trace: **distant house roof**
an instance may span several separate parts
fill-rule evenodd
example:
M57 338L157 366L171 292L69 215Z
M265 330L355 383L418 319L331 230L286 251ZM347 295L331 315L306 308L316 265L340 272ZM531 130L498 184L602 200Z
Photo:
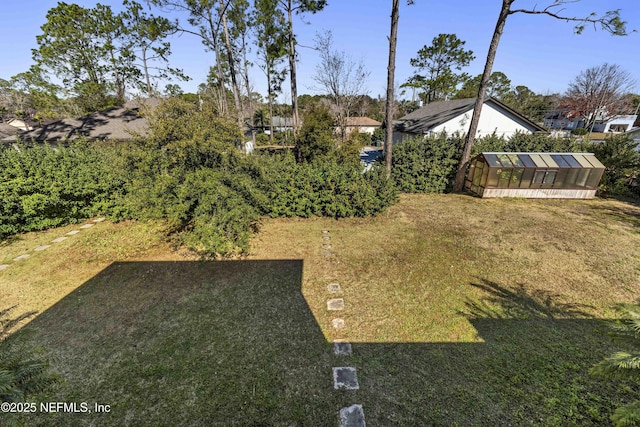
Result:
M40 142L53 142L74 139L83 137L92 140L104 140L108 139L119 140L130 140L134 134L146 134L148 126L148 122L146 118L139 115L136 109L131 109L120 107L117 107L91 114L78 119L63 119L52 122L34 130L20 134L20 138L24 140L34 140Z
M356 127L381 127L382 123L368 117L348 117L346 124L347 126Z
M419 109L405 116L394 122L394 129L401 132L412 133L424 133L431 129L472 110L475 102L476 98L466 98L453 100L430 103ZM545 131L545 129L530 120L519 113L500 102L488 96L484 101L484 104L491 104L503 112L507 112L531 128L535 131Z
M15 127L5 123L0 123L0 142L15 142L17 133L18 134L19 130Z
M290 117L272 116L272 123L274 127L288 127L293 128L293 119L294 118Z

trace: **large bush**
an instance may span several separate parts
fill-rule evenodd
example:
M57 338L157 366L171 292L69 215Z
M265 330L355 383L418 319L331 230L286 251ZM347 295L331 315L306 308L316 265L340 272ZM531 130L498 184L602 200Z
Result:
M636 196L640 196L637 179L640 175L640 154L637 150L638 146L632 139L625 135L616 135L606 138L604 142L596 142L590 143L584 147L595 154L598 159L604 164L606 168L599 187L599 192L604 195Z
M114 220L129 218L166 220L171 234L188 247L209 256L247 252L250 238L262 216L329 216L335 218L376 214L395 201L396 193L392 183L377 169L363 174L357 155L357 144L338 151L324 111L318 112L316 119L309 120L304 135L307 142L302 151L305 162L297 163L292 154L244 156L236 147L242 136L235 121L220 117L212 110L174 99L162 104L150 114L150 135L131 144L92 146L85 143L56 149L43 146L0 150L0 236L80 221L98 213L107 214ZM312 129L321 133L313 136Z
M426 137L417 137L406 140L394 146L393 153L392 178L397 188L402 192L415 193L441 193L450 188L461 155L462 139L457 137L449 138L443 133L439 135Z
M96 214L108 212L117 206L119 196L124 192L125 181L113 164L118 155L115 147L93 147L85 143L77 143L69 147L56 149L46 146L6 146L0 149L0 238L13 233L42 229L81 221Z

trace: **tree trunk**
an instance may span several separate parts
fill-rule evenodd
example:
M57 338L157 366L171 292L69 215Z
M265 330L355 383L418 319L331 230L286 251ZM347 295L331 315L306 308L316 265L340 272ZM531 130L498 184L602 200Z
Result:
M228 28L224 0L220 0L220 10L223 27L223 31L227 52L227 56L231 78L232 86L232 90L234 98L234 102L238 124L241 131L243 131L243 115L235 69L235 63Z
M474 109L468 133L465 140L462 156L457 171L453 190L459 192L463 190L467 166L470 160L471 152L478 126L483 103L486 92L499 42L508 16L510 13L510 6L516 0L503 0L501 9L491 41L477 97L474 105Z
M397 38L397 31L399 16L399 0L392 0L391 27L389 41L389 59L388 64L387 87L385 110L385 115L386 131L385 135L384 148L386 164L386 174L388 178L391 176L392 162L392 151L394 100L394 82Z
M289 24L288 33L289 39L289 55L290 77L291 88L292 106L292 110L294 141L297 141L298 133L300 124L299 123L299 117L297 95L297 79L295 51L295 42L293 30L293 18L292 14L293 8L291 0L288 0L288 16Z
M269 127L270 131L269 138L271 144L273 144L273 96L271 82L271 65L267 63L266 72L267 70L268 87L268 91L269 113Z
M242 53L244 65L244 77L247 94L249 114L251 126L252 140L254 147L256 144L256 134L255 129L253 125L253 117L255 112L254 107L251 91L248 69L247 52L245 35L243 35L242 40Z
M212 45L215 55L217 72L219 81L220 97L222 108L222 114L225 115L228 111L228 104L226 94L226 84L224 74L221 63L220 54L217 35L218 36L217 30L211 15L211 11L209 8L208 12L207 21L209 25L209 29L211 34L211 41Z
M147 55L147 49L146 45L143 45L142 50L142 58L145 77L146 84L147 94L148 97L152 96L152 88L151 86L149 73Z

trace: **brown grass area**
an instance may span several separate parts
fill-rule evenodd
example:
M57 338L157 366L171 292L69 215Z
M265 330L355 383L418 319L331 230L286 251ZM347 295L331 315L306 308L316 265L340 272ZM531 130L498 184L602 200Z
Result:
M403 195L401 203L376 218L335 220L327 219L298 220L280 219L266 221L254 242L251 259L295 257L305 259L303 291L328 340L339 336L329 325L333 314L326 311L327 282L340 281L347 306L343 316L349 325L345 332L352 341L373 342L394 342L475 341L479 339L464 315L465 303L483 298L486 294L472 285L484 280L512 287L522 286L532 293L552 295L555 300L588 306L590 315L601 318L610 317L612 304L636 300L639 290L640 207L613 200L576 201L495 199L485 200L459 195ZM323 258L322 229L331 230L333 258Z
M162 225L147 223L100 224L36 254L32 250L75 227L22 235L0 245L0 259L8 260L27 251L33 256L0 273L0 297L5 306L19 304L19 312L35 309L45 313L33 321L39 342L51 349L54 367L68 382L48 400L87 400L115 404L110 418L57 416L26 419L48 425L115 425L151 423L155 425L335 425L339 407L362 402L369 425L608 425L611 411L623 402L640 397L637 384L599 380L590 376L587 369L614 350L601 320L615 317L613 304L637 301L640 294L640 207L615 200L572 201L499 199L485 200L462 195L403 195L399 204L375 218L329 219L265 219L246 259L223 262L177 262L195 258L175 251L163 238ZM340 394L331 389L331 366L355 365L362 389ZM354 354L348 361L332 357L327 342L340 338L354 343ZM326 300L337 296L346 299L344 312L327 312ZM323 257L323 229L330 230L333 257ZM330 326L333 317L345 318L347 328L338 332ZM329 282L340 282L342 292L331 295L326 289Z
M9 241L0 244L0 259L11 266L0 272L0 299L5 307L18 305L14 314L35 310L41 313L115 261L120 260L141 260L148 259L163 260L194 259L193 255L174 250L164 239L162 226L158 224L131 222L114 223L103 222L72 236L66 236L67 232L78 229L79 225L74 225L38 232L34 232L12 237ZM25 253L31 254L30 258L15 263L10 260ZM42 245L52 245L47 249L36 253L33 249ZM59 243L50 243L53 239L64 236L69 238Z

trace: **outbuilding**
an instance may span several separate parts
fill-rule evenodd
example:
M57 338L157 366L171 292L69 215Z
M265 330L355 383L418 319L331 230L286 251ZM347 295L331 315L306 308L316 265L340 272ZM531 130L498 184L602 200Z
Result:
M484 198L506 197L541 198L593 199L605 167L592 153L526 153L484 152L472 159L465 183L465 188L474 193Z

